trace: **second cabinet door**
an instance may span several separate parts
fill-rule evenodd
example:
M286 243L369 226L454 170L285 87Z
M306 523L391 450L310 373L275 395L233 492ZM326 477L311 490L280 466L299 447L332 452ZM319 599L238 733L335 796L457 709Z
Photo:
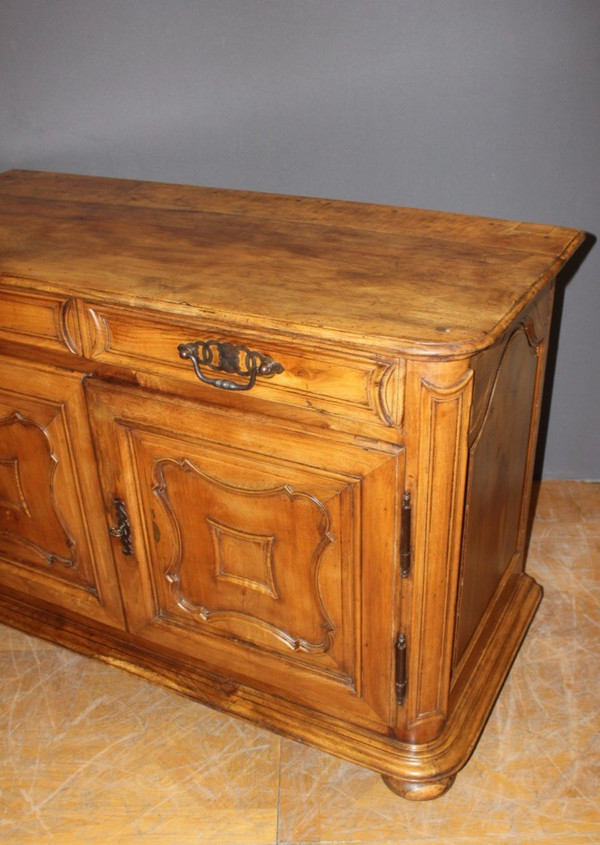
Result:
M168 399L91 379L86 388L107 506L127 509L132 548L120 537L112 541L125 599L127 622L132 633L224 675L325 712L343 712L355 722L383 731L394 721L394 657L398 511L403 472L403 452L398 448L337 441L318 434L279 429L272 421L242 417L189 402Z

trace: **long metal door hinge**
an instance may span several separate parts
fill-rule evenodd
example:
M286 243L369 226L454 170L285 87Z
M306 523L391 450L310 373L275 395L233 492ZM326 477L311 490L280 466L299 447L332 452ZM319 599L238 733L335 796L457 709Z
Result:
M401 527L400 550L400 564L401 574L403 578L408 577L411 567L411 516L412 510L411 499L411 495L409 491L405 491L403 495L401 509Z
M402 705L405 699L407 687L407 667L406 660L407 644L405 634L399 634L396 646L396 698L398 705Z

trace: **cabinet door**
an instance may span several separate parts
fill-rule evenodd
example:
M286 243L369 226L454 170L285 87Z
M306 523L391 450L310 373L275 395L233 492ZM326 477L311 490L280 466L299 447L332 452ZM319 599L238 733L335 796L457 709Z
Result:
M123 627L123 615L104 520L80 374L22 365L2 358L0 365L0 583L19 592L47 601L71 611Z
M117 498L127 503L134 555L125 555L118 540L114 542L129 627L136 635L221 675L310 706L384 731L394 718L394 614L396 573L398 486L403 470L403 453L397 446L360 444L307 432L281 429L261 417L242 417L189 402L168 400L138 390L104 384L90 379L86 388L107 503Z

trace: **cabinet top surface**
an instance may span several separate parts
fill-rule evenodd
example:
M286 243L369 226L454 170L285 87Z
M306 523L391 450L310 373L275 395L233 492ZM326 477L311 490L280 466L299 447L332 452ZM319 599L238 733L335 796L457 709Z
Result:
M308 337L417 354L464 354L491 344L579 246L585 235L573 229L405 208L32 171L10 171L0 175L0 282L43 290L77 294L94 301L155 309L185 318L211 319L238 327L282 331Z

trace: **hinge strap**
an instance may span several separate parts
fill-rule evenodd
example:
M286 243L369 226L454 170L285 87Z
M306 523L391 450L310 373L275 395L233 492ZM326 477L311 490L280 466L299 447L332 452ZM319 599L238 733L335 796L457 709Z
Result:
M412 510L411 503L411 493L407 490L403 495L401 509L401 527L400 550L400 566L402 578L405 578L409 576L411 565L411 514Z
M404 634L399 634L396 646L396 697L398 705L403 705L406 693L407 685L406 655L407 647L406 638Z

